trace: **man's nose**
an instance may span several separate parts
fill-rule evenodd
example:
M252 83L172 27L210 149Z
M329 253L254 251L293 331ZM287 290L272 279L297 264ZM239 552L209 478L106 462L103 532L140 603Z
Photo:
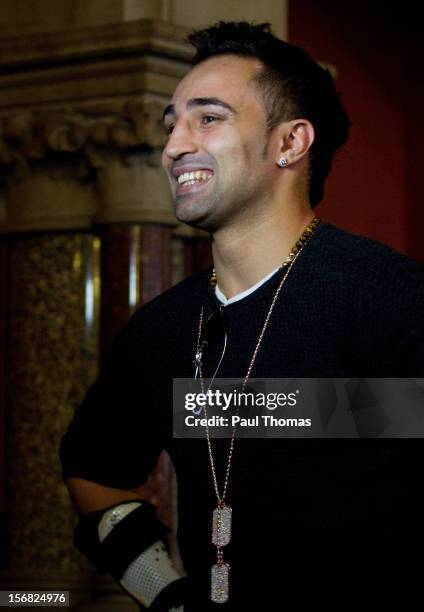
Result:
M164 149L164 154L169 158L175 160L186 154L191 154L196 152L198 148L198 145L196 141L195 135L189 124L181 121L174 126L172 131L169 135L168 140Z

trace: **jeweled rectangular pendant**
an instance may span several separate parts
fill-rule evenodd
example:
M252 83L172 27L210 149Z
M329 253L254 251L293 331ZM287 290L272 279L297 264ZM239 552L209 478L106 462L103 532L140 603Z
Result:
M212 532L212 541L214 545L222 547L227 545L231 539L232 511L231 506L225 505L221 508L220 506L213 511Z
M229 597L229 572L230 568L228 564L224 563L220 565L216 564L211 567L211 599L213 602L218 604L227 602Z

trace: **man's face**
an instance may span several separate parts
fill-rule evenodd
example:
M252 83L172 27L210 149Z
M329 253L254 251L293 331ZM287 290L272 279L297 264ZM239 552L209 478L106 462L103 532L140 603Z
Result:
M266 115L261 94L252 79L262 65L255 58L242 58L231 55L211 57L193 68L179 84L174 94L171 105L165 109L164 122L170 136L162 154L162 164L169 177L178 220L212 232L235 221L260 203L270 191L271 171L274 166L267 151Z

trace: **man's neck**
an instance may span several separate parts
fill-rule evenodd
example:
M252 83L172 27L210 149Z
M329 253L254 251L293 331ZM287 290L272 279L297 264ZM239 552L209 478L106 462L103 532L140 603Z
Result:
M241 228L234 227L223 228L213 236L212 249L215 269L220 289L228 299L250 288L281 264L289 254L291 249L314 216L308 205L295 207L290 214L267 215L266 219L259 220L254 224Z

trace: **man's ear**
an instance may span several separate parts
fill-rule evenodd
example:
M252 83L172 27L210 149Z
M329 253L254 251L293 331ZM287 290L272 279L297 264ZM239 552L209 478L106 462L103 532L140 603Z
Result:
M314 128L308 120L304 119L296 119L290 121L281 123L277 128L278 134L277 143L278 141L278 148L275 161L281 167L292 165L304 157L307 153L314 142L315 134Z

